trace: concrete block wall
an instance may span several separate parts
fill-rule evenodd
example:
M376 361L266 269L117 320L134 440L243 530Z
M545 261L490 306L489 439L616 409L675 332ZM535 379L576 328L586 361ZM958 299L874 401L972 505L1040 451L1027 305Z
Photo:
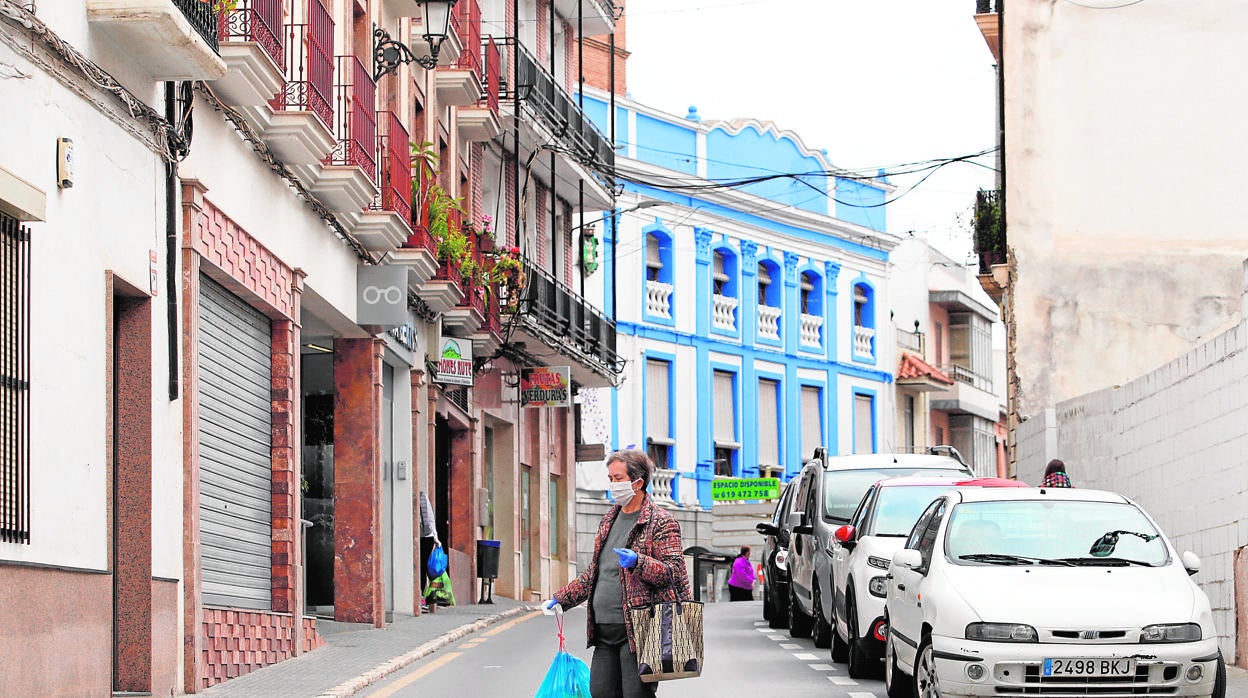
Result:
M1042 480L1044 468L1049 460L1056 457L1057 423L1054 409L1046 409L1019 423L1016 429L1016 448L1017 460L1014 474L1018 480L1031 484L1039 484Z
M1026 422L1019 428L1019 478L1032 482L1050 456L1063 458L1076 486L1117 491L1135 500L1153 516L1179 551L1190 550L1202 558L1202 568L1195 578L1211 600L1224 654L1229 660L1244 643L1248 628L1237 628L1236 611L1248 601L1248 590L1234 588L1234 563L1236 552L1248 546L1248 323L1240 325L1134 381L1059 403L1056 407L1056 451L1049 456L1040 446L1047 424ZM1238 657L1239 665L1248 664L1248 656Z

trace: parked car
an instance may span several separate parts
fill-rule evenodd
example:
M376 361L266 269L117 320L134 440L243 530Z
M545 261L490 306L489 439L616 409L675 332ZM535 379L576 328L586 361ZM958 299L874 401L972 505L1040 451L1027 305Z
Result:
M783 628L787 626L789 583L787 560L790 532L787 525L789 505L797 488L796 478L785 485L770 522L763 522L756 525L756 530L765 537L760 559L763 569L763 619L768 621L771 628Z
M887 628L884 616L884 600L887 590L886 572L894 553L902 548L915 522L930 502L955 487L1028 487L1017 480L990 478L967 479L955 477L910 476L882 480L869 487L848 523L834 530L831 553L831 576L833 601L831 651L834 661L847 661L849 675L856 679L879 673Z
M941 454L868 454L816 458L806 463L797 479L800 483L788 514L791 542L787 559L790 581L788 605L789 632L792 637L812 636L816 647L829 647L831 643L832 604L825 600L831 599L831 543L834 531L848 522L866 490L873 484L885 478L918 474L972 477L971 471L956 450L949 447L941 447Z
M1179 554L1141 507L1119 494L1085 489L1043 488L995 489L951 490L930 504L913 527L904 547L892 557L886 611L885 680L889 696L1126 695L1225 696L1225 670L1207 596L1189 577L1199 571L1200 560L1190 552Z

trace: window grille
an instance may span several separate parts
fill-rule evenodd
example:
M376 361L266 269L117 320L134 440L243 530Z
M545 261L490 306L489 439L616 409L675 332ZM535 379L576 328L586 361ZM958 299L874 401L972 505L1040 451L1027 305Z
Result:
M0 213L0 542L30 543L29 413L30 239L28 230L14 218Z

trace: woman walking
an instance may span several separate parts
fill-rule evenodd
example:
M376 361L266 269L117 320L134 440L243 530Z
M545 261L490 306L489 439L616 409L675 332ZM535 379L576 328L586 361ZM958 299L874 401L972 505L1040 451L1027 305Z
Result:
M754 570L749 558L750 552L750 546L742 546L739 555L734 559L731 576L728 581L730 596L730 601L748 601L753 600L753 589L755 578Z
M642 698L654 695L655 685L640 681L633 629L626 613L627 608L690 598L679 523L666 511L656 506L646 492L654 466L650 458L641 450L623 450L611 454L607 460L610 491L616 503L604 516L600 522L588 568L542 605L547 614L563 611L588 601L588 646L594 647L590 675L592 698Z

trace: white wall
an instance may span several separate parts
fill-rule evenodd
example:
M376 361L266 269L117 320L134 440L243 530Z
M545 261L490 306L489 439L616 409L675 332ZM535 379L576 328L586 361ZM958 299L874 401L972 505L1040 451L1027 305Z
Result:
M1009 242L1016 252L1020 271L1015 288L1020 412L1024 417L1075 395L1123 382L1152 369L1225 330L1239 320L1237 263L1248 251L1241 223L1248 215L1248 200L1241 195L1242 164L1248 157L1248 141L1230 136L1242 130L1242 115L1248 105L1248 69L1242 59L1243 28L1248 25L1248 4L1232 0L1151 0L1110 10L1082 7L1085 3L1023 0L1010 3L1005 22L1006 145Z

